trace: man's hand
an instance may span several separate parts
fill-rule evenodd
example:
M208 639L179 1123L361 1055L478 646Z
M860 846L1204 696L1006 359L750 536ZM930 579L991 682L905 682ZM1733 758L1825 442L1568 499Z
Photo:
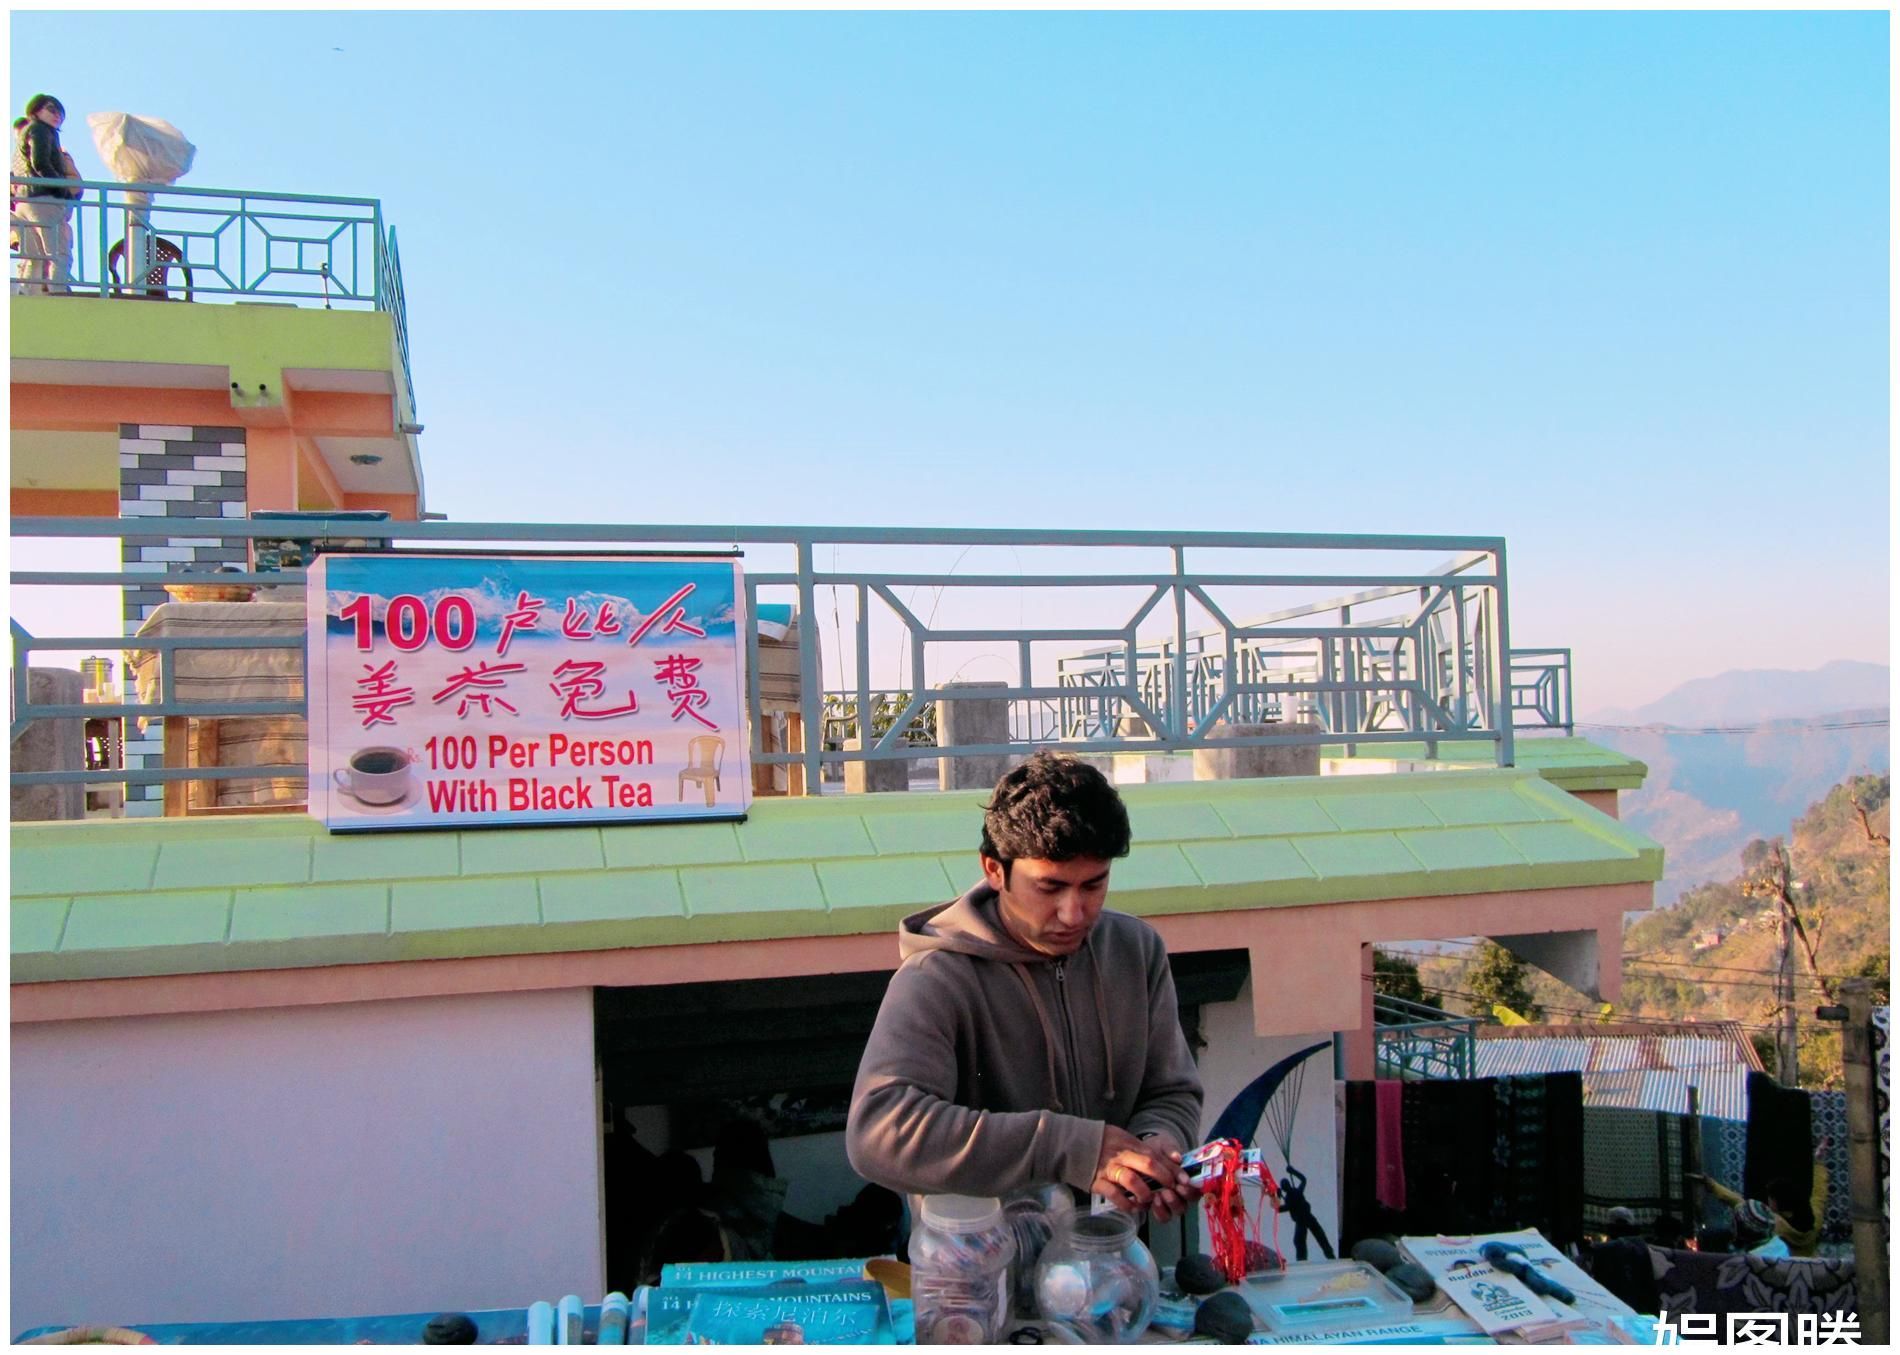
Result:
M1091 1190L1133 1214L1149 1208L1155 1220L1164 1223L1185 1212L1200 1193L1180 1166L1180 1154L1143 1141L1115 1125L1106 1125Z

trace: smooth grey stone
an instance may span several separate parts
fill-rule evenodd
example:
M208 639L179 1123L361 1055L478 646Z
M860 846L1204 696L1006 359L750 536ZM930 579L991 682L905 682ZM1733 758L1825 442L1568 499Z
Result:
M1197 1295L1213 1294L1226 1287L1226 1280L1212 1259L1203 1253L1183 1257L1177 1262L1174 1272L1175 1282L1183 1293Z
M478 1331L474 1322L464 1313L448 1313L432 1318L424 1327L421 1339L421 1344L477 1344Z
M1432 1277L1421 1267L1411 1262L1403 1262L1386 1273L1386 1277L1415 1301L1421 1302L1430 1299L1436 1287Z
M1205 1299L1197 1309L1195 1317L1195 1332L1215 1339L1225 1344L1245 1344L1254 1329L1252 1312L1241 1295L1231 1292L1222 1292Z
M1356 1243L1351 1252L1352 1259L1366 1263L1383 1273L1402 1263L1403 1256L1395 1245L1383 1239L1369 1238Z

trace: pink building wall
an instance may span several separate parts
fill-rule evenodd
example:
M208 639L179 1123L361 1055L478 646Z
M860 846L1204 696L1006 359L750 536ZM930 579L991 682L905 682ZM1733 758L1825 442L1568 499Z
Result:
M603 1282L591 991L573 989L244 1011L20 1024L12 1026L11 1335L35 1325L281 1318L512 1306L575 1292L597 1302Z

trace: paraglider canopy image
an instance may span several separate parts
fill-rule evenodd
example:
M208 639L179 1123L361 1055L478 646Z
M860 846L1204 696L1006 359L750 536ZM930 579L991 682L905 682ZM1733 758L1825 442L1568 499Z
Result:
M1209 1140L1228 1138L1252 1145L1264 1121L1274 1144L1280 1149L1282 1163L1290 1163L1292 1138L1307 1062L1313 1055L1332 1047L1330 1041L1321 1041L1276 1062L1239 1093L1222 1112L1208 1136Z

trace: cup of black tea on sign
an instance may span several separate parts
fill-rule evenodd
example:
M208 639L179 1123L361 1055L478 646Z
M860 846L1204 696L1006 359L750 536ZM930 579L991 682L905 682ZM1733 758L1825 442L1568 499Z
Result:
M374 746L358 750L350 756L346 767L336 769L333 774L337 787L365 804L372 805L392 805L406 798L411 788L413 755L409 751L391 746Z

